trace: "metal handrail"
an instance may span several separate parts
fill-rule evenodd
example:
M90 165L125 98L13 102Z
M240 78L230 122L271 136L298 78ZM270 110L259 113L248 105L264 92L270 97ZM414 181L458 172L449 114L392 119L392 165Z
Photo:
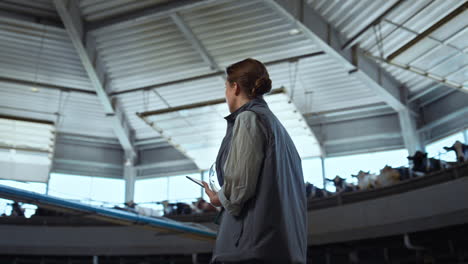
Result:
M139 215L123 211L88 205L79 202L71 201L51 196L23 190L7 186L0 185L0 197L7 199L40 205L47 207L69 212L76 212L83 213L88 216L110 222L117 223L124 225L134 225L154 229L160 232L172 233L198 239L207 240L214 240L216 237L216 232L198 228L182 223Z

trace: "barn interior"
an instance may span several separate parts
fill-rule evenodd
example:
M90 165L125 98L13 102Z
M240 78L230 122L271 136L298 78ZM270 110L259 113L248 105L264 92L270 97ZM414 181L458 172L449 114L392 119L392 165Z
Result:
M210 263L218 226L215 222L219 208L212 207L202 188L187 180L186 175L209 182L215 178L212 165L226 131L225 70L227 66L249 57L260 60L267 68L274 87L264 99L289 133L301 158L308 201L308 263L468 263L468 2L464 0L44 0L0 0L0 264L97 264Z

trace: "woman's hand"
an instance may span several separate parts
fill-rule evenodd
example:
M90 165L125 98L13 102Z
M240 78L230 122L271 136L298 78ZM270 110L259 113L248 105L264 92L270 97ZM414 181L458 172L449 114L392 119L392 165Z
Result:
M217 193L211 190L208 184L204 181L202 181L203 184L205 188L205 192L208 196L210 199L210 203L214 206L222 206L221 202L220 201Z

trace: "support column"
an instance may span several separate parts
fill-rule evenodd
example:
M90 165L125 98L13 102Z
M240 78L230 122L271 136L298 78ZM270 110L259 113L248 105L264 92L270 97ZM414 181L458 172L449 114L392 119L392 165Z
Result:
M324 156L321 156L322 173L323 187L324 190L326 190L326 182L327 184L326 177L325 164L324 160L325 160Z
M125 190L125 202L135 201L134 200L135 185L136 179L136 173L137 171L133 163L129 162L127 162L124 166L124 170Z
M49 172L49 177L46 184L46 188L45 195L49 195L49 191L50 179L50 174Z
M424 146L421 139L419 134L416 129L416 125L415 120L411 115L410 110L404 109L398 112L401 130L404 143L405 147L408 151L408 155L413 155L417 150L424 151Z

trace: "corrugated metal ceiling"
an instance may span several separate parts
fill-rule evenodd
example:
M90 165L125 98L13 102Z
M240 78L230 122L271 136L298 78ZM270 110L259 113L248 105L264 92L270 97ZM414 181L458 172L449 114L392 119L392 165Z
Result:
M344 66L340 64L328 55L321 55L303 59L298 62L285 63L268 68L272 81L276 87L284 87L288 88L288 93L293 99L298 108L304 114L315 112L315 113L337 109L341 109L361 105L382 102L382 99L377 96L374 91L364 85L353 76L348 74Z
M179 14L221 68L246 57L253 57L264 62L274 61L320 51L316 45L303 34L290 34L295 27L280 17L261 1L237 1L226 3L222 2L198 7ZM97 39L99 51L108 65L114 91L123 91L147 85L154 85L213 72L194 49L169 17L157 17L153 19L145 19L139 22L101 29L94 32ZM326 55L322 55L294 62L279 63L268 67L274 88L285 87L294 98L296 105L303 113L347 107L362 104L361 98L366 104L383 101L368 88L347 74L346 69ZM141 91L117 95L123 104L138 139L154 137L154 133L134 113L224 98L224 82L220 75L158 87L152 91ZM123 73L129 74L128 79Z
M214 72L191 44L190 39L180 31L168 14L102 28L91 32L96 39L98 52L106 67L112 93L158 85L157 89L142 90L117 95L129 120L131 126L136 132L136 139L153 138L158 135L137 117L135 113L217 99L224 97L224 82L221 75L163 85L166 83L207 74ZM297 28L260 1L212 1L187 9L182 9L178 14L198 39L222 70L228 65L243 58L251 57L268 62L321 51L304 33L293 31ZM0 68L0 76L28 81L39 88L39 92L31 94L26 87L21 88L27 92L13 105L4 102L14 114L12 107L29 102L34 102L29 110L48 113L48 120L53 118L58 106L59 92L50 97L48 103L38 104L37 98L52 92L41 88L37 83L41 83L86 90L93 89L65 30L55 27L2 18L0 25L0 38L4 39L1 59L7 64ZM301 112L321 111L357 105L363 97L367 103L382 101L374 93L345 73L347 71L326 54L293 62L278 63L268 67L275 88L285 87ZM89 132L98 135L114 136L95 95L72 94L77 103L67 103L65 116L73 117L62 121L58 131L82 131L84 121L92 128ZM100 20L106 17L138 9L145 5L155 6L162 1L142 1L138 3L125 1L81 1L80 6L86 20ZM341 96L346 89L348 97Z
M205 64L200 55L196 52L169 18L165 17L135 25L121 30L111 32L105 35L95 35L97 44L98 51L108 70L108 76L111 81L111 86L113 91L118 91L158 84L199 75L210 71L209 67Z
M295 28L293 24L287 22L284 18L280 17L261 1L234 1L221 4L215 4L183 12L182 15L188 25L221 67L226 67L234 62L249 57L254 57L259 60L265 62L319 51L318 47L316 46L303 34L291 35L290 31Z
M80 0L79 5L82 13L85 20L90 21L102 20L113 16L117 16L121 14L136 10L144 9L145 8L162 4L163 4L168 2L172 0L111 0L113 1L105 0Z
M59 17L53 4L52 0L33 0L35 1L27 0L2 0L0 3L0 10L7 10L11 12L16 12L21 13L28 14L39 17L50 18L59 20Z
M10 116L27 117L42 120L56 122L56 128L58 132L62 132L107 137L114 137L111 121L106 117L101 104L96 95L73 92L62 92L58 90L49 89L38 86L24 85L0 82L0 113Z
M0 77L10 78L14 79L80 89L87 90L93 90L93 89L73 46L65 30L59 28L11 19L4 17L0 17L0 62L2 66L0 68Z
M178 111L155 115L150 115L145 117L146 121L152 124L157 131L173 145L195 162L200 169L207 169L211 166L215 159L221 142L226 130L226 121L222 118L229 114L228 108L225 103L201 107ZM264 96L269 106L287 130L295 144L301 157L313 157L320 156L321 152L320 147L313 133L300 113L294 104L290 102L290 98L287 94L282 93Z
M136 116L137 112L161 109L224 98L224 82L221 75L201 76L213 73L220 69L212 69L193 46L188 36L181 32L168 13L100 28L91 32L96 40L98 53L104 63L109 79L109 92L115 93L136 133L137 140L153 138L160 135ZM0 17L0 77L30 82L21 86L0 82L0 110L5 114L35 117L48 120L56 120L55 112L60 111L63 118L57 130L101 136L114 136L110 122L105 116L97 96L89 93L61 92L43 88L40 83L90 91L94 90L66 31L60 28ZM187 9L179 9L178 14L220 68L247 57L253 57L264 62L271 62L322 51L312 40L262 1L209 1ZM324 54L268 65L274 88L284 87L302 114L324 112L382 102L381 98L347 72L345 68L331 56ZM399 63L407 63L445 76L457 70L450 80L466 83L466 22L458 17L417 44L425 55L409 50L396 58ZM389 14L377 29L383 35L383 54L389 55L414 37L428 28L438 20L457 8L463 1L438 1L422 0L417 2L405 1L396 11ZM347 37L353 36L397 1L349 0L329 1L307 1ZM84 20L93 22L100 21L149 7L165 4L169 1L130 1L126 0L106 1L83 0L80 4ZM51 1L3 1L8 8L38 16L58 18ZM432 81L394 66L382 65L408 87L413 96L434 86ZM380 55L374 31L370 29L360 38L360 45L375 56ZM443 63L434 64L433 57L449 58ZM203 119L207 125L214 125ZM30 89L37 88L37 93Z
M466 8L467 2L463 0L436 1L432 0L423 0L419 1L402 1L376 24L364 32L358 39L359 46L374 56L382 58L396 64L394 66L381 62L383 67L393 74L396 78L407 86L411 97L439 85L424 75L444 81L453 86L464 86L468 92L468 59L467 55L468 41L467 18L468 12ZM348 38L353 38L363 29L399 1L349 0L330 1L318 0L309 0L309 4ZM414 45L398 55L390 56L427 30L432 30L427 36L415 41ZM452 12L464 6L464 11L453 17L449 17ZM440 22L440 28L430 29L440 20L446 20L445 24ZM408 72L408 68L414 72Z

